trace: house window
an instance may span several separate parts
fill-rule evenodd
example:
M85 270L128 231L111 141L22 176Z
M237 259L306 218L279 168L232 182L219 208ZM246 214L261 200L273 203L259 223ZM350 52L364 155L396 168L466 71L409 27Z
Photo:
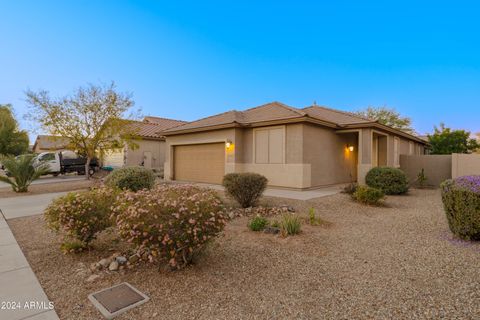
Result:
M400 166L399 151L399 140L396 136L394 139L394 151L393 149L394 153L394 165L395 167L399 167Z
M415 151L414 152L415 147L414 143L410 141L409 144L409 155L413 155Z
M255 153L255 163L262 164L275 164L284 163L285 140L285 134L284 127L274 127L276 128L259 129L254 131Z

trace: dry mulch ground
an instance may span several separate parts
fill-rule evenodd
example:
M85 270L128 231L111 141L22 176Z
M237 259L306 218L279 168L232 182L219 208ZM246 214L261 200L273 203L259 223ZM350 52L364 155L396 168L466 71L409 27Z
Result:
M24 196L39 194L60 192L67 191L72 191L76 190L87 189L92 186L99 182L95 178L90 180L80 180L64 182L62 181L58 183L50 183L38 184L30 185L27 193L17 193L12 191L11 187L4 187L0 188L0 198Z
M126 280L151 297L151 301L122 315L118 319L374 319L480 319L480 245L456 240L449 233L438 190L412 190L409 196L389 196L384 207L368 207L352 202L348 196L341 194L304 202L270 198L264 199L264 204L277 205L284 204L293 206L297 211L306 213L309 207L316 207L317 215L330 222L328 227L313 227L304 224L301 235L286 238L248 231L246 217L237 218L228 225L224 235L214 243L196 264L182 271L168 272L146 265L120 273L101 272L102 277L94 283L87 283L89 264L110 255L111 236L100 237L96 242L97 250L75 256L66 256L60 253L58 238L46 230L41 216L10 220L9 224L48 296L52 300L61 319L102 319L86 297L90 293Z

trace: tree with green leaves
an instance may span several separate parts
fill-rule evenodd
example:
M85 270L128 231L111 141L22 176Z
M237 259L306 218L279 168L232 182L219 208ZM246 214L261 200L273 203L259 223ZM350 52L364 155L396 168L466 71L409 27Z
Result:
M439 128L434 126L434 132L432 135L428 135L429 142L431 146L431 154L441 154L464 153L471 153L475 151L480 148L479 142L475 139L470 137L470 132L463 130L453 130L445 126L445 124L441 123Z
M60 98L52 99L47 91L34 92L30 90L26 92L28 105L31 107L30 120L40 124L42 129L56 136L61 136L69 139L71 148L86 157L85 172L88 173L91 160L99 154L101 150L117 149L126 145L135 148L133 140L137 137L134 127L128 125L129 119L133 119L134 113L127 114L134 105L131 94L117 92L114 82L109 85L97 85L89 84L85 87L79 87L73 94ZM89 173L85 177L89 180Z
M396 129L401 130L410 134L416 133L412 127L412 120L408 117L404 117L398 112L394 109L385 107L375 107L369 106L368 108L354 112L359 116L377 121L382 124L389 126Z
M0 175L0 181L10 184L14 192L27 192L30 184L42 175L47 173L49 168L48 164L36 161L36 156L33 154L24 154L16 157L10 156L2 157L2 163L8 176Z
M0 155L17 155L22 154L28 151L29 142L28 133L23 130L19 130L18 123L13 114L12 105L8 104L0 104Z

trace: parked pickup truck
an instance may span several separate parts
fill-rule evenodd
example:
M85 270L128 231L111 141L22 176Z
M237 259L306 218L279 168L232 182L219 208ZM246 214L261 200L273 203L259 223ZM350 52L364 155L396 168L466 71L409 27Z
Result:
M86 158L79 155L72 151L68 150L53 152L48 152L40 153L37 157L36 161L41 161L46 163L50 166L47 174L51 174L55 176L62 174L76 172L79 174L85 174L85 170ZM90 163L89 175L92 175L99 167L98 161L95 157Z

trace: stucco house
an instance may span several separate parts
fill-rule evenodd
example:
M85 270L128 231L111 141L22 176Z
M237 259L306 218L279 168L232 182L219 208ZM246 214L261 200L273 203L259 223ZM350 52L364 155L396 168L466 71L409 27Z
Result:
M135 121L129 122L138 139L134 139L135 148L125 146L124 148L115 150L104 150L103 161L103 165L115 168L126 166L135 166L142 165L146 167L162 171L165 160L165 138L162 134L163 130L187 123L179 120L148 116L141 121Z
M300 189L306 189L357 181L363 184L366 173L374 166L391 166L398 167L400 154L423 154L427 143L423 140L404 132L349 113L315 105L304 108L294 108L278 102L273 102L243 111L233 110L167 129L161 134L166 136L165 179L196 182L221 183L223 176L231 172L256 172L266 176L271 186Z
M59 151L67 148L70 142L71 141L67 138L59 136L45 135L38 135L31 150L35 153L52 152Z

